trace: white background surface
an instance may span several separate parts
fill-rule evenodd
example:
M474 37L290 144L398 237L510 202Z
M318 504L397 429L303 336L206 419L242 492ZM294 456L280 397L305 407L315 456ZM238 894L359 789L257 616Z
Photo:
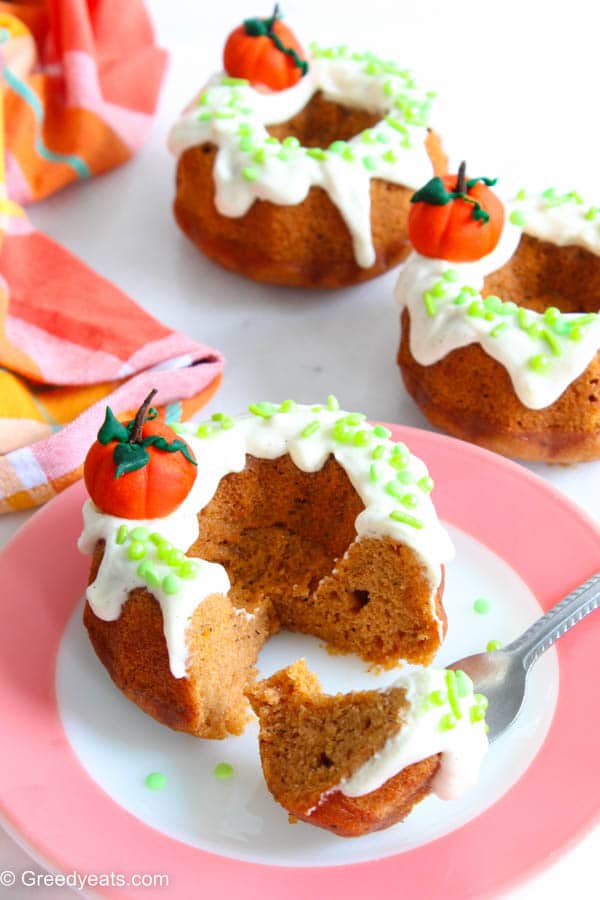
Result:
M30 210L32 221L124 289L161 320L223 350L228 360L223 386L208 410L240 411L256 399L293 397L310 403L336 392L345 408L362 409L372 418L428 427L404 392L395 363L399 319L391 299L394 273L357 288L331 293L307 293L257 285L212 266L178 231L171 216L174 165L165 148L166 131L179 110L219 63L225 36L245 16L269 13L268 5L231 0L210 5L204 0L149 0L159 40L172 56L152 134L141 153L129 164L100 178L70 188ZM288 21L305 44L314 38L323 44L346 43L354 49L368 49L412 67L420 83L438 91L435 120L454 162L466 156L473 174L499 175L523 186L580 190L591 203L600 203L600 168L598 164L598 27L591 4L584 2L443 2L439 0L351 3L338 0L290 0L284 5ZM597 897L596 876L600 834L600 828L543 874L510 894L511 900L537 900L567 896ZM532 467L598 518L599 463L582 467ZM0 869L11 868L18 872L33 866L8 837L0 835ZM5 896L64 899L73 895L60 889L15 888ZM27 517L27 513L1 517L0 544L4 543Z

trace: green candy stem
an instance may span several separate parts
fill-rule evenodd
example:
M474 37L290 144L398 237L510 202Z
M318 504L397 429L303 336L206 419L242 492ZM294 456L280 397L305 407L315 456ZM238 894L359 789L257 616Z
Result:
M245 33L249 36L254 37L264 36L268 37L279 51L291 57L295 66L301 70L303 77L308 70L308 64L306 60L301 59L297 52L292 48L286 47L274 30L275 23L281 17L278 4L276 2L272 15L266 19L256 18L251 18L244 20L243 25Z

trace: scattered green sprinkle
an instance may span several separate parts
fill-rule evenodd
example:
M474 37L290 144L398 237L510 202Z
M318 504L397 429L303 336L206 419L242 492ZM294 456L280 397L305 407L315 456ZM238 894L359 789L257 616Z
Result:
M159 532L154 532L149 535L149 539L154 545L158 546L166 542L166 540Z
M514 225L519 227L523 227L526 223L526 218L521 210L513 210L509 215L509 221Z
M330 394L327 398L327 409L330 411L335 411L339 410L339 403L337 399L334 395Z
M544 374L550 369L550 361L544 354L539 354L530 358L527 362L528 367L533 371L539 374Z
M287 136L282 143L284 147L289 148L296 148L300 146L300 142L298 138L294 136Z
M402 469L408 465L410 461L410 453L405 444L400 442L395 444L391 452L389 463L393 468Z
M442 273L442 278L448 282L453 282L457 281L459 277L459 272L455 269L448 269Z
M526 193L525 189L521 189L516 193L516 198L518 201L522 201L526 199Z
M348 145L346 141L336 140L330 144L328 149L333 153L338 154L336 155L341 155Z
M405 470L401 470L396 472L396 480L404 485L411 484L416 480L412 472Z
M457 694L459 698L464 698L473 693L473 683L470 677L462 670L455 670L455 682Z
M375 171L377 168L377 161L371 156L362 156L362 162L365 168L370 171Z
M143 579L146 584L150 587L157 587L160 583L160 579L155 568L149 560L144 560L138 565L137 572L138 576Z
M374 483L378 481L380 476L376 463L371 463L370 467L369 472L370 481Z
M508 328L508 322L500 322L491 329L489 333L491 337L496 338L504 331Z
M384 490L391 496L395 499L401 500L404 493L404 488L397 480L393 480L388 482L385 486Z
M435 283L431 289L431 293L432 293L434 297L439 298L443 297L446 293L448 289L448 283L443 280L440 280Z
M166 562L168 558L173 547L168 541L164 541L157 546L157 556L159 560Z
M373 449L372 454L373 459L377 460L381 459L384 455L385 451L385 445L379 444Z
M480 708L482 707L475 705L471 707L469 712L470 720L473 724L484 720L485 716L485 711Z
M119 526L116 537L116 543L119 545L124 544L128 537L129 531L128 527L123 524Z
M132 530L131 535L131 539L135 541L147 541L150 533L148 528L141 526L137 526Z
M317 432L320 428L320 424L318 420L313 420L304 427L300 433L302 438L307 438L311 436Z
M448 701L449 703L455 718L459 720L462 716L459 701L456 680L456 675L454 671L450 669L447 669L445 674L445 678L448 695Z
M154 791L162 790L166 784L166 778L164 774L159 772L152 772L146 776L144 784L147 788Z
M486 648L486 652L492 652L501 648L503 644L498 640L491 640L487 643Z
M228 76L222 76L220 80L220 84L223 85L235 86L237 85L244 86L249 84L249 81L247 79Z
M204 423L199 425L196 432L196 436L199 438L204 439L211 437L214 432L213 426L208 423Z
M405 513L399 510L393 510L390 514L390 518L395 521L411 526L418 530L422 529L424 527L424 523L419 519L407 513Z
M250 405L248 408L251 413L257 416L265 419L269 419L278 412L278 408L272 403L265 401L261 401Z
M456 719L452 713L447 713L440 719L439 726L440 731L446 731L451 730L455 727L457 723Z
M430 703L435 706L443 706L447 699L447 694L440 690L435 690L429 694L427 698Z
M146 554L146 546L144 542L138 541L132 541L129 545L127 550L128 558L133 561L142 559Z
M180 578L186 579L190 579L195 577L198 571L198 564L192 560L186 559L179 568L178 573Z
M489 600L483 597L479 597L474 601L473 605L473 609L476 613L481 614L487 614L491 609L491 604Z
M321 148L316 147L314 148L308 148L306 151L306 155L317 160L322 161L328 159L328 152Z
M560 356L562 352L560 345L555 335L550 331L546 329L542 329L541 336L546 342L549 346L552 352L556 356Z
M467 310L467 315L471 317L483 317L485 314L485 310L482 301L477 300L472 301Z
M398 160L397 156L392 150L388 150L382 155L382 159L386 162L392 165L396 164Z
M267 156L266 155L266 151L264 147L259 147L253 154L253 161L259 164L263 164L266 160Z
M376 425L373 429L374 435L379 438L388 439L391 435L391 431L385 427L381 425Z
M403 506L409 509L413 509L418 506L418 500L415 494L411 493L407 493L402 496L400 500Z
M185 554L180 549L176 548L172 548L170 551L166 560L167 564L172 567L180 566L184 562L185 558Z
M176 575L172 574L167 574L162 580L162 588L164 592L168 595L174 595L180 592L180 580Z
M214 776L219 780L227 780L231 778L234 773L234 769L232 765L228 763L222 762L216 765L213 772Z
M295 411L297 407L297 403L291 399L287 399L282 402L279 408L280 413L289 413Z
M252 182L256 181L259 176L258 172L255 168L251 167L243 167L241 173L243 178L247 181Z
M423 294L423 300L428 316L434 317L437 313L437 304L434 295L429 291L425 291Z

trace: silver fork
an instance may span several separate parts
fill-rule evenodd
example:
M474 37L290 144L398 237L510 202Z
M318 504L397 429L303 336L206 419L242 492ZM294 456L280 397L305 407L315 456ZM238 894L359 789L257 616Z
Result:
M600 605L600 571L575 589L543 616L531 625L524 633L502 649L471 655L451 664L448 668L462 670L472 678L476 692L484 694L489 702L486 718L489 728L488 739L493 742L511 725L518 715L524 700L528 672L541 655L559 638Z

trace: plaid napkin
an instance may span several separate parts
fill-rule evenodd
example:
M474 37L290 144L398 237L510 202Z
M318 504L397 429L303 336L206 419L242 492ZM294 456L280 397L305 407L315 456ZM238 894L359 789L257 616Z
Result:
M0 50L6 122L6 173L10 198L24 204L43 197L74 180L86 178L126 161L138 148L150 128L167 55L155 45L152 30L141 0L27 0L19 3L0 2Z
M209 399L219 385L224 361L218 352L162 325L119 290L49 238L34 229L17 202L43 196L74 179L101 171L126 159L147 130L164 64L163 54L153 46L148 23L139 0L87 0L50 0L0 5L0 53L3 65L0 95L0 513L41 504L81 476L81 465L102 421L107 402L118 416L129 418L152 388L157 387L159 412L167 422L189 417ZM43 46L44 73L32 74L38 46Z

